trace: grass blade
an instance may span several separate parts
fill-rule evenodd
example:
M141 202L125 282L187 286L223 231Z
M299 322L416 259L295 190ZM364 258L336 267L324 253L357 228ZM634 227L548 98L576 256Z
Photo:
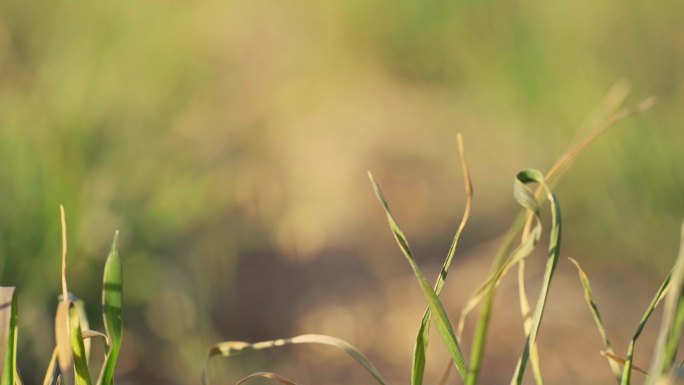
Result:
M16 369L17 365L16 358L16 347L18 331L17 321L18 317L17 310L17 301L14 287L0 287L0 381L0 385L14 385L16 380Z
M413 256L406 238L396 222L392 214L382 191L370 172L369 177L373 186L376 196L384 208L388 222L395 238L400 248L410 265L417 279L428 302L430 310L435 321L436 326L462 378L465 382L469 376L469 371L453 329L439 298L414 260Z
M116 362L121 348L123 328L122 323L122 299L123 275L121 258L118 249L118 230L115 234L111 249L106 262L103 277L103 317L107 335L110 346L104 363L97 381L97 385L112 385Z
M577 261L571 258L568 258L575 266L578 270L579 278L583 287L585 299L589 307L605 348L604 355L606 356L611 369L619 385L621 378L620 368L616 359L615 358L616 356L599 312L598 307L594 299L590 283L588 277Z
M455 255L461 235L466 225L471 212L473 192L472 183L468 167L465 158L462 136L458 134L458 147L462 168L466 193L466 202L462 219L457 230L448 253L434 287L435 294L438 296L442 289L451 264ZM426 357L426 352L429 341L429 328L431 317L430 307L427 307L423 315L421 323L416 339L413 359L411 383L414 385L422 385L423 381Z
M76 306L72 304L69 309L69 319L70 333L71 347L73 351L76 385L91 385L91 381L82 331L80 324L80 317L79 312Z
M674 272L674 268L664 280L653 299L650 303L641 319L633 336L628 347L625 363L623 370L621 385L630 385L631 381L631 375L633 363L633 358L636 341L640 336L646 324L654 310L664 297L669 290L670 284ZM656 377L656 375L649 377L649 382L651 377Z
M650 372L653 375L649 376L648 384L653 384L672 370L679 342L682 332L684 312L684 224L683 222L681 229L680 247L674 268L671 274L670 289L665 299L664 312L653 361Z
M520 203L532 202L537 203L534 193L525 185L529 183L536 183L542 186L547 194L547 198L551 203L551 225L548 256L540 295L532 319L532 324L525 343L521 356L519 360L511 383L518 385L522 383L526 365L529 357L529 351L535 345L539 327L541 322L551 281L555 272L560 251L561 229L561 221L560 208L557 197L548 186L542 173L536 170L529 169L518 173L516 181L516 196Z
M337 338L324 335L308 334L285 339L272 340L254 343L250 343L239 341L229 341L217 343L211 347L207 354L202 377L202 385L208 385L209 383L207 370L210 359L217 356L230 357L248 350L259 350L270 349L289 345L304 344L315 344L331 346L341 350L345 352L368 371L377 381L380 385L388 385L381 375L364 354L347 342Z
M58 382L58 378L60 374L58 365L57 364L57 358L58 352L57 348L55 348L52 355L48 365L43 383L43 385L56 385Z
M238 381L235 385L241 385L250 381L257 378L266 378L277 382L284 385L298 385L298 384L282 376L275 373L267 372L256 372L245 377Z
M601 351L600 353L605 356L608 360L620 365L625 365L627 361L613 353L605 351ZM644 369L638 366L632 364L631 368L632 370L637 371L645 375L648 375L648 372Z
M513 244L516 233L511 230L497 256L494 265L495 271L481 288L481 292L468 303L461 316L461 322L465 321L466 312L475 307L481 299L483 303L473 339L473 346L471 354L471 377L466 384L473 385L477 383L486 344L486 338L488 331L491 311L496 289L504 274L513 266L531 254L540 239L542 231L539 206L536 199L526 187L516 183L514 190L514 197L525 209L533 213L534 223L529 236L525 239L508 255L508 250ZM522 228L526 216L524 211L518 217L514 223L513 229L518 225Z

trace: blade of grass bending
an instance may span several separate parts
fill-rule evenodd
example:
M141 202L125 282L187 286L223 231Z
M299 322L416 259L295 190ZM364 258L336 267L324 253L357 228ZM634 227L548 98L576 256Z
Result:
M243 378L236 383L236 385L241 385L250 381L253 379L264 378L272 380L284 385L298 385L297 383L275 373L267 372L257 372L249 375Z
M71 345L73 352L76 383L78 385L91 385L91 381L82 332L80 325L80 316L77 307L72 304L69 309L69 320Z
M458 147L464 180L466 195L466 201L463 216L452 242L449 251L438 276L434 288L435 294L439 295L442 289L451 264L455 255L461 235L466 225L471 212L473 192L472 183L468 167L465 158L463 140L461 134L458 134ZM422 385L423 381L426 357L426 353L429 341L429 328L431 317L430 307L428 306L424 312L416 339L413 359L412 372L412 385Z
M620 368L613 356L616 356L599 312L598 307L594 299L592 289L588 277L576 260L572 258L567 258L573 263L577 269L580 281L583 287L585 300L587 302L600 335L603 341L606 356L610 367L619 385L621 381L621 375Z
M547 194L547 198L551 203L551 226L548 255L541 291L533 315L531 329L527 336L523 351L519 360L511 383L519 385L522 381L529 356L529 352L536 342L538 331L543 315L550 286L557 264L560 251L561 231L561 219L560 208L557 197L547 184L545 179L542 173L536 170L529 169L518 173L516 180L516 190L518 199L520 203L524 202L521 197L529 194L528 199L537 203L534 193L525 185L529 183L537 183L543 187Z
M649 377L648 384L654 384L661 376L668 375L673 366L675 360L680 337L681 337L682 321L684 309L684 300L683 296L684 286L684 223L682 223L680 239L680 247L672 274L671 285L670 290L665 299L664 311L653 360L650 371L652 375Z
M635 332L629 344L625 360L625 364L623 370L621 385L630 385L631 381L631 375L633 363L633 358L636 341L640 336L648 320L657 306L665 296L669 289L671 280L674 272L674 268L668 275L663 282L647 308L639 323ZM649 376L649 382L651 377L656 377L655 375L653 376Z
M525 335L529 335L532 326L531 309L526 291L525 274L525 259L522 259L518 264L518 289L520 308L523 321L523 328ZM542 377L541 366L537 345L535 342L530 351L530 363L532 368L533 376L537 385L544 385L543 376Z
M528 238L517 246L509 255L508 250L512 245L516 236L515 232L510 231L495 260L493 273L482 288L483 303L474 334L471 355L471 377L467 385L473 385L477 383L486 344L486 336L488 332L491 311L496 289L503 276L511 267L531 254L541 237L542 228L539 213L539 207L537 203L525 189L520 190L516 188L513 193L516 199L525 209L534 213L535 224ZM522 226L526 217L523 211L513 223ZM468 302L474 306L477 303ZM465 319L464 313L461 320Z
M123 326L122 327L123 276L121 257L118 248L118 230L114 236L110 252L106 260L103 277L102 311L106 332L110 346L104 363L97 381L97 385L112 385L115 368L122 342Z
M370 172L368 174L374 189L376 196L381 204L385 211L388 222L395 238L400 248L410 265L417 279L428 302L430 310L435 322L437 328L463 380L466 381L469 376L467 366L455 334L447 315L439 298L416 263L412 255L408 242L399 227L390 211L389 207L382 191Z
M208 364L210 359L217 356L230 357L247 350L261 350L275 348L289 345L304 344L315 344L331 346L341 350L347 354L368 371L377 381L380 385L388 385L381 375L364 354L346 341L333 337L324 335L308 334L290 338L273 340L254 343L250 343L239 341L228 341L215 344L208 351L202 376L202 385L208 385Z
M16 347L18 331L17 321L18 317L17 308L17 301L14 287L0 287L0 366L0 385L14 385L16 380Z

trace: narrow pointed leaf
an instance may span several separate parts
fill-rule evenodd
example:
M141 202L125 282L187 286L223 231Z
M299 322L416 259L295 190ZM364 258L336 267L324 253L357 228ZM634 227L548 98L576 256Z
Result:
M436 295L439 296L445 281L451 264L455 255L461 235L467 223L471 211L473 194L472 183L465 157L462 137L459 133L458 138L458 146L462 168L466 193L466 201L463 216L452 242L451 246L435 284L434 289ZM423 381L426 358L426 353L429 341L429 328L431 317L430 307L428 306L424 312L420 327L417 336L414 351L412 370L412 385L422 385Z
M334 337L323 335L308 334L285 339L272 340L254 343L250 343L239 341L228 341L215 344L208 351L202 376L202 385L209 385L208 374L208 364L211 358L218 356L229 357L236 355L247 350L259 350L270 349L289 345L304 344L314 344L331 346L341 350L347 354L368 371L376 380L380 385L388 385L381 375L364 354L347 342Z
M680 238L680 246L675 265L671 274L670 289L665 299L664 311L653 360L648 381L648 385L655 384L662 377L668 375L673 369L674 364L684 321L684 223L682 223Z
M616 356L602 320L598 307L595 301L589 280L586 274L575 259L569 258L570 261L574 264L578 271L579 277L584 290L584 296L592 314L593 318L603 342L607 359L611 369L619 385L621 381L621 374L619 365L617 360L613 358L618 356Z
M669 290L670 284L674 270L672 270L665 279L650 303L641 319L633 336L629 344L625 360L625 364L623 369L621 385L631 385L631 375L633 363L635 345L651 315L657 306L665 296Z
M406 238L396 222L390 210L383 193L373 176L369 172L369 177L373 186L376 196L383 207L385 211L388 222L396 240L400 248L410 265L417 279L428 302L430 310L438 330L456 367L464 381L469 377L469 371L461 349L453 329L440 300L413 258L412 253Z
M103 315L106 332L110 346L98 380L96 385L112 385L115 368L121 346L123 329L122 322L122 301L123 275L121 258L118 249L118 230L114 238L111 249L105 265L103 281Z

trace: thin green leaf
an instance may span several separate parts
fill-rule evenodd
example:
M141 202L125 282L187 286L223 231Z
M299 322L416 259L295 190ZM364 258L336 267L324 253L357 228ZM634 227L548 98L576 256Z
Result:
M122 299L123 275L121 258L118 249L118 230L112 243L111 250L107 258L104 271L103 284L103 316L110 347L98 379L97 385L112 385L116 362L121 348L123 328L122 323Z
M79 317L81 329L84 331L89 330L90 326L85 307L85 304L83 300L74 297L72 301L77 310ZM86 360L90 359L91 342L89 338L85 338L84 343L86 355Z
M550 286L557 264L560 251L561 229L561 222L560 207L556 196L547 184L542 173L536 170L529 169L518 173L516 181L516 196L521 204L530 203L521 198L522 191L527 191L532 198L532 201L537 202L534 198L534 193L525 186L527 183L537 183L541 185L547 193L547 198L551 203L551 226L548 255L541 291L532 319L532 325L527 337L521 356L519 360L511 383L518 385L522 383L530 349L535 345L539 327L542 319Z
M495 260L493 273L487 281L485 286L481 287L481 292L468 303L461 316L461 321L465 320L465 310L469 311L468 307L473 308L481 300L483 301L481 311L476 326L471 354L471 376L466 385L476 385L478 380L485 349L491 311L496 289L504 274L513 266L531 254L541 237L542 229L539 213L539 205L527 188L516 183L514 190L514 196L520 205L533 213L534 224L528 237L524 240L507 256L508 251L515 239L515 232L510 231ZM521 229L526 217L524 212L518 216L512 228L519 225Z
M623 370L621 385L630 385L631 381L631 375L633 363L633 358L636 341L640 336L648 320L657 306L665 296L669 289L671 280L674 272L674 268L664 280L653 299L650 303L641 319L633 336L628 347ZM649 379L656 376L649 376Z
M275 373L267 372L256 372L244 377L235 384L237 385L241 385L250 381L253 379L262 378L266 378L277 382L284 385L298 385L297 383Z
M0 385L14 385L16 378L16 347L18 331L17 320L17 301L14 287L0 287L0 381Z
M323 335L308 334L285 339L272 340L254 343L250 343L239 341L228 341L215 344L208 351L202 376L202 385L209 385L208 374L208 364L211 358L218 356L229 357L233 356L247 350L262 350L297 344L315 344L331 346L341 350L346 353L362 366L382 385L387 385L387 383L376 369L363 353L345 341L334 337Z
M584 296L592 314L593 318L604 344L606 356L611 369L619 385L621 381L621 374L619 365L611 356L616 356L602 320L596 303L594 299L593 294L589 280L586 274L580 266L578 262L572 258L568 258L575 266L577 268L580 280L584 290Z
M400 248L410 265L418 281L427 300L437 328L463 380L466 381L469 375L469 371L453 329L442 304L437 295L414 260L413 256L406 238L393 217L382 191L370 172L368 174L374 189L376 196L384 208L389 225Z
M79 312L76 306L72 304L69 309L69 315L70 337L74 360L74 365L77 385L91 385L91 381L83 338L82 330L80 326L80 317Z
M677 258L673 269L670 290L666 297L664 308L663 317L652 364L648 384L655 384L661 377L670 373L674 365L679 341L681 337L684 318L684 223L682 223L680 238L680 246Z
M459 153L462 167L466 196L466 201L463 216L452 242L451 246L435 284L434 289L435 294L438 296L442 289L450 267L456 252L461 235L466 225L471 212L473 191L470 175L465 157L462 137L460 134L457 136ZM416 342L414 352L412 370L412 385L422 385L423 381L426 357L426 352L429 341L429 328L431 317L430 307L428 306L424 312L420 327L416 338Z

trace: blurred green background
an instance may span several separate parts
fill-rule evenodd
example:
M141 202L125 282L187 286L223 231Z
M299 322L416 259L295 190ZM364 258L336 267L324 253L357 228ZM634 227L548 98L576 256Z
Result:
M69 229L69 288L87 301L93 326L100 327L99 307L101 272L114 231L120 228L125 272L125 344L118 384L197 384L206 348L213 341L270 339L307 331L340 335L365 350L394 383L407 383L412 344L424 303L407 266L396 249L364 173L373 170L430 277L436 272L463 210L464 196L456 147L456 132L463 132L475 189L474 213L445 295L454 318L463 300L486 275L492 248L517 211L511 192L514 173L525 166L547 169L558 155L606 117L600 102L617 81L630 83L629 105L655 94L659 102L651 111L622 123L584 153L558 189L565 217L565 253L584 262L607 309L606 322L624 342L675 253L684 206L684 135L682 114L684 102L684 8L680 2L592 1L263 1L0 1L0 276L2 284L20 287L21 364L28 383L38 383L53 347L53 314L59 286L59 203L65 204ZM601 346L571 267L562 262L557 298L547 322L568 337L542 331L541 342L551 384L608 383L611 374L597 351ZM231 383L251 369L279 370L306 383L371 383L370 379L340 356L323 349L296 348L213 363L210 370L217 383ZM514 300L501 299L501 331L495 333L485 381L506 381L517 356L522 335ZM436 379L446 358L438 346L428 369ZM505 329L509 315L514 322L510 334Z

